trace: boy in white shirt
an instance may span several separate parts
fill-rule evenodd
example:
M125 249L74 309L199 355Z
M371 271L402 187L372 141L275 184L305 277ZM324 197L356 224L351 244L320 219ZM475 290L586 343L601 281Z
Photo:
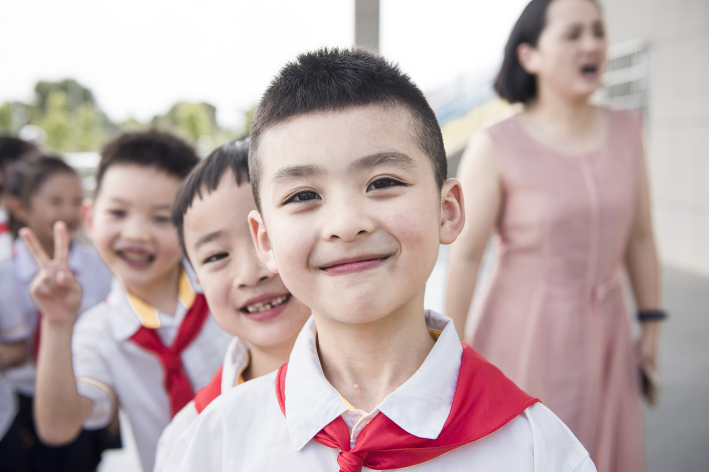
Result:
M278 272L289 290L314 312L299 336L287 364L276 373L237 387L211 403L182 438L165 468L177 470L323 470L400 469L444 471L497 470L595 470L586 450L559 419L459 340L451 319L423 308L425 284L436 262L439 245L452 243L465 226L461 185L454 179L446 181L447 165L440 129L434 114L420 90L402 72L379 56L360 50L321 50L301 55L283 68L261 99L252 122L249 167L257 210L250 214L249 221L258 255L271 271Z
M68 238L66 224L55 223L55 247L53 259L49 259L33 233L25 228L20 233L41 270L30 286L31 295L43 314L38 364L35 403L36 422L39 435L47 443L62 444L71 440L81 428L99 428L108 425L118 406L125 410L131 422L143 468L152 470L158 437L172 417L191 400L196 390L206 385L220 365L230 338L211 317L205 299L188 268L184 266L176 232L170 220L170 211L181 181L198 162L194 149L172 134L151 130L147 132L121 134L104 147L97 173L97 188L93 205L85 210L85 225L99 254L115 276L111 292L105 301L81 315L72 334L82 289L67 266Z
M235 386L274 371L287 362L295 340L311 312L288 292L278 275L270 272L260 262L255 253L247 219L249 213L256 208L248 177L248 139L232 141L215 150L196 167L185 180L176 197L172 217L184 252L189 258L203 289L213 315L222 328L235 337L228 348L223 364L208 386L199 391L193 400L178 413L162 434L157 449L155 470L159 472L181 436L204 409L217 397Z

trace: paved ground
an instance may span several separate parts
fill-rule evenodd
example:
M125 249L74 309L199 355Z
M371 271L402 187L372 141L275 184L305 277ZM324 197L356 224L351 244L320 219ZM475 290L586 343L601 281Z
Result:
M665 267L663 274L665 306L671 315L662 335L663 348L662 359L663 389L659 407L647 410L646 424L647 440L647 468L651 471L709 471L709 279ZM427 286L425 306L442 312L444 298L448 251L443 246L438 262ZM106 455L100 467L101 471L136 471L139 467L135 446L131 439L124 451L112 451ZM483 265L482 284L490 267L489 262Z

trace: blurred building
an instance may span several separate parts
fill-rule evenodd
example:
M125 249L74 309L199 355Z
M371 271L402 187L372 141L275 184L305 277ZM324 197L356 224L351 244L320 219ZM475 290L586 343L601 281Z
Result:
M653 195L655 224L662 260L666 264L698 274L709 275L709 52L709 0L602 0L609 41L608 70L604 78L602 100L639 110L643 113L649 169Z

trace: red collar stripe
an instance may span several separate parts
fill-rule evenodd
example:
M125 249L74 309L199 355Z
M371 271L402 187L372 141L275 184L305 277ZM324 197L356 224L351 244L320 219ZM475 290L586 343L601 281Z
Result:
M199 414L215 399L221 394L221 387L223 366L220 367L208 385L198 391L193 400L197 413Z

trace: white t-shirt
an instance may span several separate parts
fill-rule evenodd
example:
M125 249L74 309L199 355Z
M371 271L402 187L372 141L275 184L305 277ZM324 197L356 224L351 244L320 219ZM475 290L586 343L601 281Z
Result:
M164 464L181 437L197 418L199 414L193 400L179 412L175 416L170 423L164 430L158 442L154 471L163 471ZM236 336L229 345L222 367L221 390L222 394L236 386L241 375L248 365L250 358L248 345Z
M74 239L67 260L67 265L82 288L82 297L79 310L79 314L96 305L106 298L111 288L112 274L100 258L94 247ZM28 338L28 348L31 354L34 350L34 334L37 328L38 316L38 310L31 298L29 291L29 287L38 270L36 264L23 240L18 238L14 241L12 255L0 261L0 267L11 267L14 273L24 317L29 328L31 334ZM7 376L11 381L17 391L26 396L34 396L36 371L33 359L28 359L26 363L19 367L7 372Z
M0 343L12 343L27 339L30 333L28 325L23 312L12 266L8 265L0 265ZM0 371L0 440L4 437L17 412L17 402L12 383L5 376L4 371Z
M145 314L140 314L119 282L114 280L111 292L106 301L91 309L81 316L74 329L72 343L73 366L77 382L77 389L80 395L94 401L93 408L84 424L85 428L100 428L108 425L116 408L115 395L119 405L127 414L131 422L143 468L152 471L158 439L171 419L170 402L164 386L165 371L158 357L129 339L146 321ZM192 342L181 354L181 360L194 392L207 385L221 364L226 350L232 337L222 330L210 314L200 332ZM175 316L154 310L160 325L155 331L166 347L172 343L188 310L189 309L180 297ZM186 268L192 289L196 292L201 292L190 271Z
M241 385L219 397L209 405L181 438L165 465L166 470L197 471L336 471L338 451L319 444L313 437L334 419L350 412L344 401L323 375L316 346L316 327L312 317L300 333L290 357L285 384L287 420L282 413L276 398L274 373ZM595 467L587 452L566 426L546 406L536 403L492 434L409 469L418 471L595 471ZM406 382L382 401L377 409L410 434L424 438L437 438L450 413L461 363L462 347L451 319L431 311L426 311L426 321L429 328L442 331L434 347L418 371ZM357 429L350 440L356 442Z

